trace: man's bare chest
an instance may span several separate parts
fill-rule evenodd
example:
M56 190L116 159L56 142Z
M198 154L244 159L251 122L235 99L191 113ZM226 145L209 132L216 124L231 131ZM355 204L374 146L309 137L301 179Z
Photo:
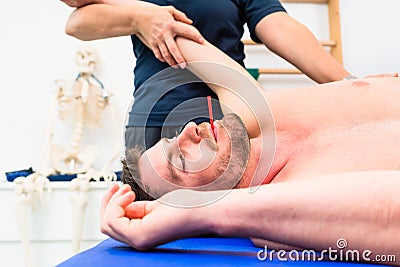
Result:
M349 172L375 170L400 170L400 121L381 121L359 125L356 125L350 128L336 128L318 132L309 136L309 137L294 145L289 157L287 163L274 180L291 179L294 177L313 177L327 174Z

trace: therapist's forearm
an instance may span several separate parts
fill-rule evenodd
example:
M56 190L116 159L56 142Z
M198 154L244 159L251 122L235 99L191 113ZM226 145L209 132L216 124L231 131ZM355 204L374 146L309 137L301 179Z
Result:
M270 50L288 61L295 66L312 79L319 83L323 83L341 80L345 77L349 76L350 73L329 54L315 37L309 29L302 24L298 22L284 12L279 12L270 15L261 20L256 27L256 34Z
M60 0L69 6L72 7L80 8L81 7L92 4L103 4L122 5L128 5L138 0Z
M66 33L81 40L91 40L122 36L131 35L137 33L137 25L140 18L138 9L135 5L131 6L122 6L98 4L94 4L79 8L72 12L66 25Z

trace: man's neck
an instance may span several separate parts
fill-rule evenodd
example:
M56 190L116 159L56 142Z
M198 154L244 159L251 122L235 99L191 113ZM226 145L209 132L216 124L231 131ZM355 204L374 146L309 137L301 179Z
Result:
M250 152L247 167L240 182L237 187L242 188L252 186L257 186L257 185L270 183L274 178L284 167L288 161L290 153L290 149L291 144L281 135L275 134L276 141L271 144L266 144L268 138L258 138L250 139ZM264 152L262 148L264 145Z

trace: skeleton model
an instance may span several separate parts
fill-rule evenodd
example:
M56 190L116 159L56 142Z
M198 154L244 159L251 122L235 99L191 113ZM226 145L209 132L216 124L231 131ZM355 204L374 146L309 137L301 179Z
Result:
M113 121L108 125L116 129L115 113L110 101L110 95L94 74L96 63L93 51L87 47L77 51L76 60L79 73L72 86L68 86L68 81L56 80L57 94L54 106L58 105L58 118L62 121L68 120L72 122L73 127L67 148L53 142L54 121L51 123L46 150L38 171L26 177L20 177L14 180L17 199L17 214L20 225L21 241L25 250L28 266L32 262L28 236L27 221L28 206L34 207L36 198L42 199L44 188L51 190L48 176L54 174L77 174L77 178L71 181L70 189L72 193L71 199L74 214L73 222L72 252L75 253L79 251L82 233L82 220L88 200L87 193L90 186L89 181L93 179L98 182L102 176L105 181L113 181L117 179L115 173L108 170L110 166L119 155L121 146L117 134L113 139L114 145L113 153L100 169L96 170L92 165L98 155L98 148L93 145L82 146L82 138L86 125L100 125L101 115L106 107L110 111Z

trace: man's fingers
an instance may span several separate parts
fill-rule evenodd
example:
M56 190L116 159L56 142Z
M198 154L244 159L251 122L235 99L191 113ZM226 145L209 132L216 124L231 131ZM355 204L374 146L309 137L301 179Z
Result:
M109 202L111 202L116 198L128 191L130 190L129 185L125 184L119 188L118 191L113 194L110 199Z
M111 200L114 195L118 192L120 188L118 184L117 183L113 183L108 189L104 195L102 199L101 205L100 224L100 231L105 234L112 236L112 233L110 228L108 224L108 219L109 219L108 215L109 211L108 208Z
M123 186L119 188L119 190L112 195L108 202L106 207L105 208L105 212L108 212L108 213L113 211L115 210L111 210L107 208L110 206L111 204L111 206L115 207L115 203L116 199L117 199L122 195L123 195L131 190L130 186L126 184L123 185ZM114 209L116 208L112 208ZM106 210L108 209L108 211Z
M138 202L133 202L126 206L125 209L125 214L128 218L133 219L141 219L146 215L152 210L152 204L154 204L153 202L147 201L136 201Z
M110 228L110 222L118 218L124 218L125 214L124 208L135 200L135 195L131 189L129 185L125 185L120 188L113 185L106 193L103 199L101 216L100 220L101 224L101 232L105 233L109 235L113 233Z
M107 206L111 198L119 189L119 185L117 183L113 183L108 189L105 193L102 199L101 206L101 211L102 215L104 213Z
M130 244L130 241L126 234L130 231L130 219L125 217L120 217L122 218L116 218L111 221L107 224L107 228L103 229L106 231L102 233L104 233L117 240L125 243Z
M135 199L135 195L134 192L130 191L126 192L117 198L115 200L115 204L125 209L125 207L132 203Z
M110 213L110 209L112 212L115 206L115 205L120 203L115 201L121 196L129 192L132 192L130 186L125 184L121 188L116 184L112 184L103 197L101 207L101 215L102 217L107 216L107 213ZM133 200L135 196L133 193ZM108 207L112 206L111 209Z

